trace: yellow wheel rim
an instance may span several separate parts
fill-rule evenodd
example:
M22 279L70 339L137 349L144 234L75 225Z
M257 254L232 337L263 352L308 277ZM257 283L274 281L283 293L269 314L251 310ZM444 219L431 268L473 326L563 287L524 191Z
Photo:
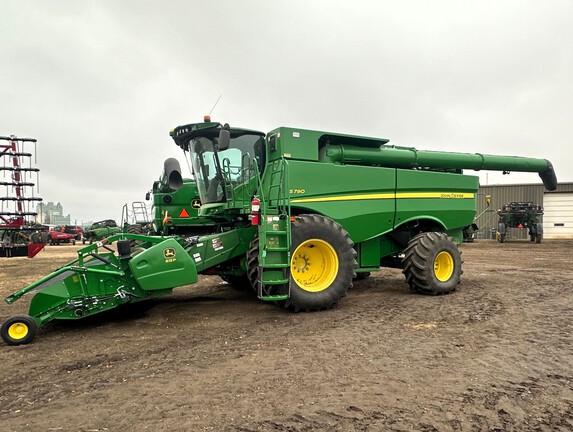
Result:
M11 325L8 330L8 335L14 340L18 340L22 339L26 337L29 331L29 329L27 325L23 323L19 322L18 322Z
M437 279L442 282L448 281L451 277L454 271L454 260L452 256L449 252L443 251L436 256L434 263L434 273Z
M291 276L298 286L307 291L312 292L319 292L329 287L335 279L338 273L339 267L339 261L335 250L330 244L322 240L316 239L310 239L300 244L295 250L291 260Z

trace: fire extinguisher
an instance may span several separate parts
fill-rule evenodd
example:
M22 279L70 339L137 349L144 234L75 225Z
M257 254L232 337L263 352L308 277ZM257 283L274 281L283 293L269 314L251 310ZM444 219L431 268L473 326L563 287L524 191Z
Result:
M251 206L251 221L252 225L259 225L260 223L260 202L259 197L255 195L252 199Z

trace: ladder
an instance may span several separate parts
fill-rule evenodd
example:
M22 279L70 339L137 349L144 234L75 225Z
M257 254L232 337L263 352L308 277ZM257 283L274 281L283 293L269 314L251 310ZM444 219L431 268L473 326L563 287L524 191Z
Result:
M261 222L258 227L259 243L259 280L257 286L257 294L259 299L266 301L279 301L288 299L290 295L290 287L289 280L291 237L291 221L290 200L287 189L288 181L288 162L283 159L278 159L269 165L267 169L271 169L270 180L270 185L263 195L264 189L260 186L261 196ZM283 286L276 291L272 288Z
M126 202L122 209L121 226L129 225L134 224L144 225L150 222L150 221L146 205L143 201L136 201L131 204L131 212Z
M146 205L143 201L137 201L132 203L132 212L134 223L139 224L144 224L149 223L149 218Z

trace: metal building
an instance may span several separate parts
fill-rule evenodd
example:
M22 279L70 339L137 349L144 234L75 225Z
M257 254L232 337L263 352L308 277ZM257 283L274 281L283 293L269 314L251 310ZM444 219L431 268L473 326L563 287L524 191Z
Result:
M531 202L542 205L544 209L543 222L543 238L548 239L573 239L573 183L561 183L555 191L549 192L545 190L542 184L525 184L480 186L479 192L476 223L480 229L476 234L476 238L490 239L495 236L498 224L498 216L497 211L504 205L510 202ZM512 229L510 233L511 238L522 239L528 239L528 230ZM491 196L491 204L487 208L486 196Z

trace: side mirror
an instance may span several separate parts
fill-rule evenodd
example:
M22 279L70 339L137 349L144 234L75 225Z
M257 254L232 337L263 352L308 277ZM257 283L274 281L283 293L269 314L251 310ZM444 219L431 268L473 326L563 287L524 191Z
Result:
M228 149L230 144L230 134L229 125L225 124L221 130L220 130L218 142L218 149L219 151L223 151Z
M149 201L151 196L150 197L150 192L148 191L145 196L146 201Z

